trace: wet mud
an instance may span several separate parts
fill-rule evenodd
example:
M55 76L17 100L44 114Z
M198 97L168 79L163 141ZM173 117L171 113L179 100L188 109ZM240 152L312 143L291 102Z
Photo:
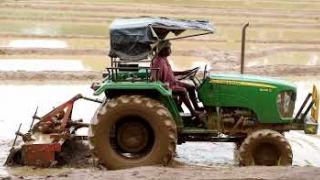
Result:
M177 156L172 166L167 168L161 167L145 167L119 171L107 171L102 167L97 165L95 159L91 156L87 142L83 144L77 144L67 145L65 156L65 164L52 169L44 169L29 167L19 167L9 168L0 166L0 177L6 177L32 179L53 179L60 178L71 179L79 177L85 177L89 179L117 178L148 179L151 177L162 179L170 179L171 174L176 172L180 179L185 179L192 177L192 179L205 179L209 177L219 179L223 178L222 173L236 172L240 173L233 156L234 144L230 143L196 143L188 142L177 147ZM9 103L2 104L0 108L4 110L0 115L0 127L7 126L2 131L0 139L0 163L3 164L12 144L12 140L18 124L23 121L23 126L22 131L26 131L30 122L33 113L36 106L39 105L39 115L42 115L50 110L52 105L54 106L58 105L75 94L79 92L87 96L91 96L92 92L89 88L89 84L80 84L76 85L60 84L45 85L41 84L28 84L24 85L18 84L14 85L12 80L11 85L0 85L0 98ZM304 179L312 177L312 173L316 178L318 175L314 168L309 168L309 166L320 167L320 139L319 135L313 136L294 131L286 134L287 137L292 147L294 156L293 161L294 166L300 166L283 168L280 172L279 168L261 168L258 175L251 172L256 168L241 168L246 174L234 174L230 175L230 179L245 179L260 176L258 177L269 179L279 177L279 172L283 178L293 178L292 174L296 173ZM85 122L89 122L98 105L87 102L80 102L76 104L74 112L74 119L83 118ZM299 95L297 101L297 105L301 104L305 95L312 88L312 83L318 81L297 81L298 91ZM16 93L22 91L29 96ZM85 128L80 134L87 134ZM15 113L15 109L19 109L19 113ZM18 99L22 103L16 103ZM189 172L192 168L195 171ZM189 176L182 175L189 174Z

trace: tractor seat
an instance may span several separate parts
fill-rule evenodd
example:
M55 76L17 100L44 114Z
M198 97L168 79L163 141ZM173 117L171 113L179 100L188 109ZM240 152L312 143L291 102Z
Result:
M129 71L133 72L131 71L138 72L139 70L139 64L123 64L119 63L118 65L119 69L119 71Z

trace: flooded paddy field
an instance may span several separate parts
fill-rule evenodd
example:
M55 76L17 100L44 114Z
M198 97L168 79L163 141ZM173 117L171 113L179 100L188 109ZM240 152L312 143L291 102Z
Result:
M216 31L213 35L173 41L173 53L170 60L174 69L179 70L199 66L203 69L207 64L211 73L239 72L241 28L246 22L250 23L247 33L245 72L250 74L269 75L294 82L298 88L298 96L297 107L301 104L303 99L312 87L312 83L320 83L320 0L299 1L275 0L233 0L227 1L217 0L181 1L157 0L153 1L141 0L76 0L34 0L24 1L5 0L0 2L0 101L0 165L4 162L11 145L13 137L19 123L23 123L22 131L27 131L31 118L36 107L39 106L39 115L42 115L79 92L90 97L92 93L89 87L92 81L100 78L101 71L109 64L108 56L109 42L109 26L113 19L120 17L157 16L191 19L204 19L213 21ZM87 164L84 170L68 167L49 169L38 169L27 167L12 168L0 167L0 178L8 176L22 177L28 179L102 179L106 178L113 179L171 179L175 177L183 179L319 179L320 155L320 135L309 136L296 131L285 134L293 149L295 167L271 168L256 169L255 167L243 168L236 168L233 156L234 145L230 143L188 143L178 146L177 168L146 167L120 171L100 171ZM74 119L82 118L88 123L97 107L95 103L80 101L75 106Z
M0 84L0 98L4 103L0 103L0 109L2 109L0 116L0 127L1 132L0 137L0 164L3 164L11 146L15 131L20 123L23 123L21 132L25 132L28 130L31 118L37 106L39 107L38 115L43 115L52 109L52 107L57 106L78 93L82 94L89 97L93 97L92 95L93 91L89 88L90 84L86 83L76 83L72 85L63 83L55 84L42 82L30 84L22 84L19 82L13 82L9 84ZM237 165L233 157L234 143L214 143L200 142L198 143L190 142L177 146L177 151L178 155L176 159L176 163L183 164L181 168L190 167L194 166L195 169L203 167L226 167L231 168ZM306 135L302 132L298 131L292 131L285 134L288 139L292 147L294 156L293 160L293 164L300 167L309 166L320 167L320 135ZM34 176L45 177L47 173L60 175L73 170L69 165L63 168L42 170L25 167L9 168L0 166L0 177L4 177L9 175L30 177ZM73 115L73 119L82 119L86 122L90 122L93 115L99 104L80 100L75 105ZM291 79L298 87L297 107L301 104L306 95L312 87L313 83L320 83L320 81L303 81L295 79ZM93 168L91 164L86 164L81 167L92 169ZM86 129L79 130L79 134L87 134Z
M206 19L213 22L216 32L212 35L181 40L173 42L173 53L171 59L177 60L177 64L183 64L179 67L185 68L183 61L195 61L208 64L216 70L231 70L225 64L231 63L232 68L239 65L241 32L241 28L246 22L250 23L247 36L246 66L253 69L262 65L281 65L286 64L310 67L318 64L320 45L320 33L319 29L320 15L319 11L320 1L279 1L271 0L266 1L250 0L242 1L234 0L226 2L218 0L206 1L137 1L124 0L120 1L94 1L80 0L75 2L58 0L54 1L49 0L43 1L20 1L6 0L0 3L0 60L15 59L25 59L30 60L39 59L76 60L83 61L85 68L92 70L101 70L105 67L109 46L109 26L112 20L118 17L159 16L193 19ZM312 71L318 73L319 66ZM263 70L255 73L264 74ZM85 58L79 58L79 55L86 56ZM272 75L278 75L274 71ZM37 56L47 56L42 58Z

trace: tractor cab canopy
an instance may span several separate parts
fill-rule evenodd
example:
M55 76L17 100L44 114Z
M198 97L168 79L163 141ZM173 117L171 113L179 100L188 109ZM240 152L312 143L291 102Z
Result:
M206 34L213 33L213 27L210 22L206 21L192 20L182 20L163 18L142 17L140 18L123 18L114 20L111 25L110 30L110 49L109 56L113 58L118 58L123 61L137 61L147 59L148 55L152 53L154 49L161 41L177 39L193 36L197 36ZM167 38L168 34L171 32L176 36L180 35L186 30L198 30L203 31L200 33L181 37Z

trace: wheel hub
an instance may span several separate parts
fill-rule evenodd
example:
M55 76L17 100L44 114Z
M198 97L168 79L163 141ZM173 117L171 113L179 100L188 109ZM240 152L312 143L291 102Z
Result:
M126 153L136 153L141 151L147 147L149 139L148 130L146 126L141 122L136 121L138 122L132 121L134 122L126 122L122 124L118 127L117 134L117 143L122 151Z
M268 143L262 143L255 148L253 152L254 163L255 165L259 165L274 166L279 164L279 161L280 155L278 150L277 147L272 144Z

